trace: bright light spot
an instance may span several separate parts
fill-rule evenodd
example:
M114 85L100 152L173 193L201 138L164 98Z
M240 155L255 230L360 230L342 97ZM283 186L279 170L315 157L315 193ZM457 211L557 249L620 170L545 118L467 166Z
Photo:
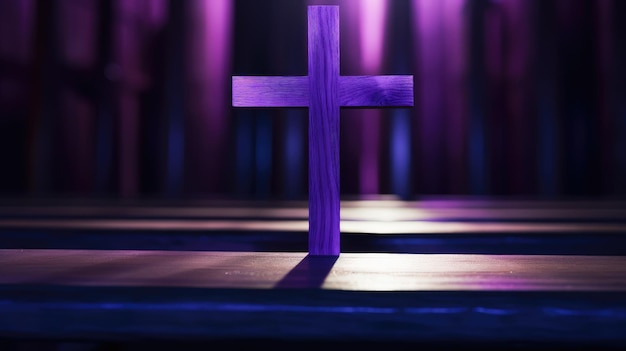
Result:
M381 66L383 53L383 42L386 8L386 0L361 0L361 19L360 23L361 47L361 53L363 66L367 74L377 73Z

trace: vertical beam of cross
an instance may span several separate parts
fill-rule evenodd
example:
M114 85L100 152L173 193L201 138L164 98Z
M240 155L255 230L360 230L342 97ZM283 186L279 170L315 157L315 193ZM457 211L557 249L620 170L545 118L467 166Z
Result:
M309 252L313 255L338 255L340 251L340 205L339 182L339 14L336 7L310 7L308 13L308 51L309 101Z
M309 107L309 254L319 256L336 256L340 254L339 122L340 106L358 107L413 106L413 76L339 76L339 6L308 6L308 76L286 77L234 76L232 83L233 107Z

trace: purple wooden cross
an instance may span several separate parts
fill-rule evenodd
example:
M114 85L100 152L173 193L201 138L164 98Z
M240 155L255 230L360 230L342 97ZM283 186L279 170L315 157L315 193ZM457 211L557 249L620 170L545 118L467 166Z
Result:
M309 255L338 256L340 252L340 202L339 179L339 121L340 107L362 107L413 106L413 76L339 76L339 6L308 6L308 76L234 76L232 81L233 107L309 107Z

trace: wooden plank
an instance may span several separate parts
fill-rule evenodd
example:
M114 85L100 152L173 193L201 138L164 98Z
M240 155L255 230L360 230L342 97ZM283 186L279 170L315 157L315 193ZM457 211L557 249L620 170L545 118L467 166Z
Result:
M11 284L121 287L125 286L158 287L260 289L272 289L284 287L350 291L605 291L626 291L626 256L529 255L390 254L378 253L343 253L341 257L323 260L307 258L307 253L247 252L216 252L105 250L8 250L0 250L0 284ZM317 275L313 280L311 274Z
M471 201L369 201L341 201L341 220L397 221L424 220L453 221L476 220L493 222L518 220L540 222L550 221L575 222L589 221L626 222L626 204L613 202L562 202L558 203L494 201L489 202ZM18 219L26 217L33 219L69 218L114 219L134 218L149 219L215 218L222 219L228 218L285 219L308 219L307 201L279 202L240 201L224 200L219 202L195 203L162 202L164 203L141 202L130 204L120 202L104 205L97 202L86 202L81 205L63 201L55 201L47 205L18 203L12 206L0 204L0 219Z
M275 76L232 76L232 103L234 107L307 107L309 104L309 79L305 76L295 76L289 77Z
M383 75L381 76L341 76L339 82L339 98L341 106L354 107L408 107L414 105L413 88L413 76L407 75Z
M552 223L510 222L436 221L406 221L360 220L341 220L341 231L345 233L388 234L489 234L498 235L550 233L568 235L596 233L622 235L626 233L626 223ZM166 231L222 231L263 232L267 231L278 232L290 232L307 231L309 224L306 220L248 220L244 219L224 220L218 219L198 220L176 219L56 219L0 219L0 229L8 229L85 230L143 230Z
M308 63L310 100L309 113L309 252L313 255L340 255L340 204L339 173L339 116L340 112L338 95L339 77L339 6L310 6L308 10Z

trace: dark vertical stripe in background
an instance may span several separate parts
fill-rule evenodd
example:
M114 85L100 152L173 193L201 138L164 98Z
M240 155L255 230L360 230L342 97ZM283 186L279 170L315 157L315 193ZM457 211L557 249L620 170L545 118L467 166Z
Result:
M491 192L489 166L490 168L490 157L493 153L488 138L488 134L492 127L487 118L489 107L487 103L487 76L485 51L488 45L485 41L485 30L486 14L490 5L490 0L476 0L466 2L468 17L466 31L468 58L467 85L469 120L467 133L469 137L468 153L470 194L475 195L486 195Z
M37 195L44 195L54 191L56 176L54 159L59 155L55 155L55 120L59 112L57 104L60 78L58 74L59 66L57 43L58 3L38 3L31 8L35 13L35 21L32 22L35 27L32 40L34 46L30 69L32 70L33 90L29 100L23 100L23 106L31 112L31 121L29 135L33 138L28 142L31 146L30 165L27 176L31 181L27 193L33 193ZM5 136L2 147L3 153L11 154L13 149L20 146L14 136L19 130L18 124L12 123L11 119L16 117L3 113L1 122L3 125L2 132ZM15 169L21 164L16 161L11 162L14 157L6 157L1 162L10 162L2 167L7 170L7 179L1 182L5 191L12 193L11 189L20 187L20 181L10 175L22 173ZM11 84L25 79L28 75L28 70L24 70L21 77L9 77L4 84L10 88ZM9 45L5 43L6 66L13 64L20 61L11 59ZM11 27L3 27L3 41L10 43ZM7 17L12 11L3 12ZM5 69L5 76L8 75L9 69ZM17 11L17 6L9 10ZM2 107L0 111L7 111Z
M530 88L534 90L534 95L537 131L537 136L535 157L538 170L539 187L538 191L541 196L548 197L557 196L560 192L560 136L557 115L557 88L556 33L557 27L554 20L556 13L555 1L549 1L535 0L534 4L533 23L535 43L535 52L536 62L534 66L534 85Z
M21 197L219 197L304 199L307 195L307 109L235 109L230 106L231 75L306 75L306 6L312 4L341 5L341 73L345 75L384 74L412 74L415 78L415 108L406 109L341 109L341 191L346 196L390 194L406 199L427 195L477 195L557 197L587 196L623 198L626 194L626 56L626 1L617 0L318 0L144 0L14 0L0 3L0 195Z
M611 114L611 134L613 143L610 152L612 155L612 162L614 165L613 187L608 193L626 196L626 65L622 64L626 62L626 41L620 33L626 33L626 22L624 19L624 13L626 13L626 2L614 0L612 3L611 19L612 27L612 36L610 43L613 54L610 67L612 79L608 93L610 97L609 101Z
M386 142L388 146L388 155L384 155L386 162L384 163L389 172L383 172L385 181L381 190L394 195L402 199L411 199L413 185L411 180L413 171L412 162L412 126L411 109L395 109L389 112L387 125ZM403 15L411 11L410 3L405 1L390 3L388 16L395 19L392 24L387 24L389 36L397 39L385 42L386 56L385 74L407 74L413 71L412 66L412 59L410 47L403 44L412 41L413 36L410 17Z
M181 1L169 0L169 18L166 29L168 46L166 51L167 59L167 69L165 106L167 125L167 138L166 142L167 148L165 159L166 159L165 194L169 197L176 197L181 195L184 187L184 144L185 140L184 119L186 112L185 79L184 72L186 47L185 32L185 23L188 1Z

